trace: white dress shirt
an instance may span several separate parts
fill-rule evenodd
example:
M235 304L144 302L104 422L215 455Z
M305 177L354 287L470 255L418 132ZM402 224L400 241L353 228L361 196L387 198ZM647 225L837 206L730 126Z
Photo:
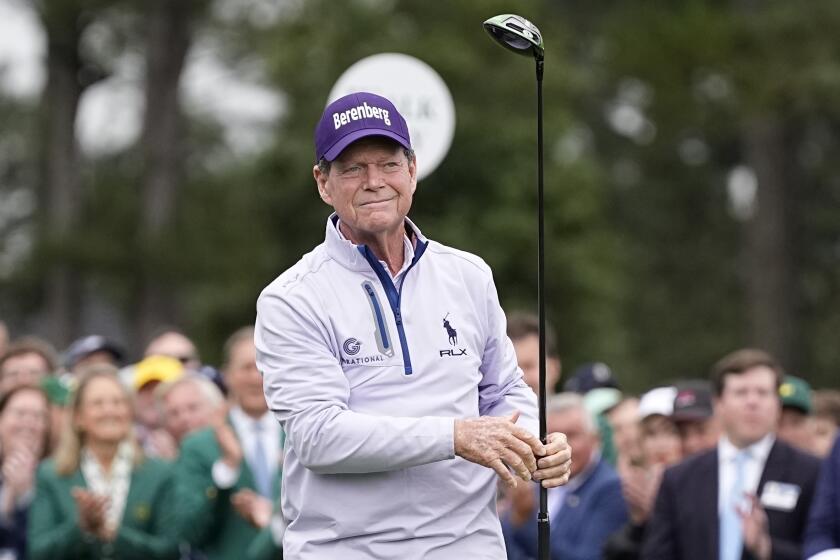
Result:
M742 449L735 447L724 435L718 442L718 512L722 511L724 505L731 503L732 498L729 494L736 478L736 456L741 451L746 451L747 455L744 465L744 475L743 486L744 492L756 494L768 455L775 441L775 435L771 433L755 443Z
M280 437L280 426L271 413L267 412L257 419L246 414L239 406L234 406L230 412L231 422L242 447L244 459L249 465L253 464L254 450L256 446L256 439L254 424L259 422L261 441L268 465L270 475L272 479L276 476L281 459L281 451L279 447ZM212 471L212 478L217 487L221 489L227 489L233 487L240 475L240 469L233 469L220 459L213 464Z

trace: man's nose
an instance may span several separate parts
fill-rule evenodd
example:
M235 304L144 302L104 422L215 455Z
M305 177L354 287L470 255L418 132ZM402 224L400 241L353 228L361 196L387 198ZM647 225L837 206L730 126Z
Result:
M370 188L380 188L385 185L384 174L380 168L376 165L369 165L367 169L367 178L366 185Z

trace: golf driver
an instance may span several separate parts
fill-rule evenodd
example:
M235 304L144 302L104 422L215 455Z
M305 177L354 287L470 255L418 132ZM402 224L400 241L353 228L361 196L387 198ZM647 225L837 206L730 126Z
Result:
M541 441L546 444L546 362L544 284L544 197L543 164L543 111L542 88L544 57L544 46L541 32L531 22L520 16L512 14L504 14L490 18L482 24L494 40L509 50L525 56L532 56L536 63L537 97L538 183L538 280L537 287L539 334L539 428ZM547 489L540 485L539 513L537 518L538 534L538 560L549 560L549 541L550 529L547 502Z

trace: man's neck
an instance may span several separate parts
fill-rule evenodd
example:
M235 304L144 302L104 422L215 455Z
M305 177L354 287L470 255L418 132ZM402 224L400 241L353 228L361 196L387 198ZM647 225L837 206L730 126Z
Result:
M740 451L747 448L752 446L764 440L770 434L768 433L757 439L740 439L730 434L726 434L726 437L730 444L738 450Z
M244 415L253 420L260 420L264 416L268 409L252 410L248 410L244 408L240 405L236 405L239 409Z
M405 254L404 239L406 235L404 222L394 231L383 232L379 234L364 235L347 227L344 222L340 222L339 227L343 235L354 244L368 246L378 260L385 262L392 275L398 273L403 267L405 260Z

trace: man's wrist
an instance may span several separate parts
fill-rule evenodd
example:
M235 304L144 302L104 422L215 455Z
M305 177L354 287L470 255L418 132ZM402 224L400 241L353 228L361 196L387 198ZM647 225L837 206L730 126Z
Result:
M758 548L756 555L761 560L770 560L772 553L772 541L769 534L765 534L760 540L757 548Z
M759 560L770 560L772 551L772 541L770 535L765 533L760 536L752 547L748 547L750 553Z
M237 471L239 470L242 461L242 457L222 456L221 460L224 464L232 470Z
M459 438L462 427L463 419L454 418L453 433L453 452L455 456L459 456L460 447L460 443Z

